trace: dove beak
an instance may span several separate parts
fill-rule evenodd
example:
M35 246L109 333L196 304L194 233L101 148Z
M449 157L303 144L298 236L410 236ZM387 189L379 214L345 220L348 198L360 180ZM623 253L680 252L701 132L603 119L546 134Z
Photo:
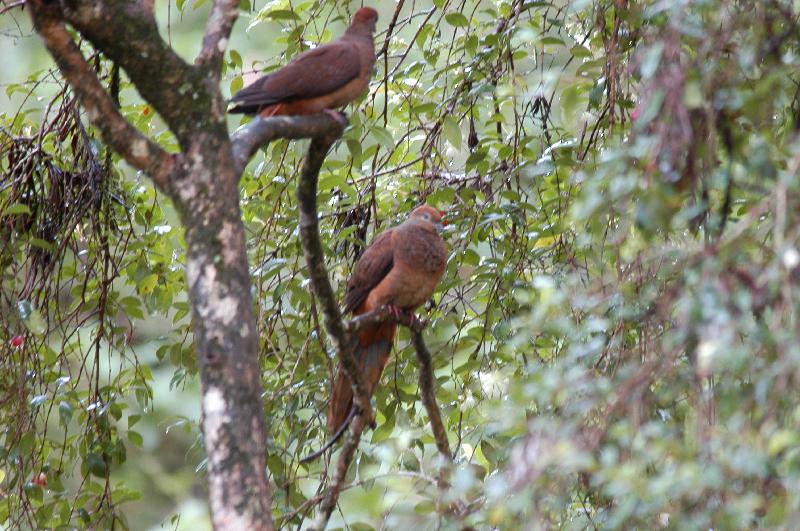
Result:
M439 221L439 222L435 223L436 230L440 233L445 231L447 226L449 224L447 219L443 218Z

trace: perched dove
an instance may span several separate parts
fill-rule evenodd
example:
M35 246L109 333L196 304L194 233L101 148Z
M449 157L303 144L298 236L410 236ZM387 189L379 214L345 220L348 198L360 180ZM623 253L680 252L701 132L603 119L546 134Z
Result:
M360 96L366 89L373 71L375 60L373 36L378 15L373 8L361 8L355 14L350 26L342 37L329 43L302 53L282 68L261 77L251 84L234 94L230 101L235 105L227 111L231 113L258 114L265 117L283 115L305 115L331 111L345 105Z

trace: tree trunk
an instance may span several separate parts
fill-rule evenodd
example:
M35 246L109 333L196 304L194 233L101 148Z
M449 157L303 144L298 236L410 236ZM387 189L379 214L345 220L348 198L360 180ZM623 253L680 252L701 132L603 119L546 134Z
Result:
M245 241L245 232L239 209L238 175L233 168L229 141L216 139L202 146L197 141L187 155L186 185L177 187L181 214L187 247L186 272L193 315L193 329L202 385L202 426L209 478L209 500L215 529L269 530L274 528L271 519L271 500L266 473L264 410L261 403L262 387L258 357L258 342Z

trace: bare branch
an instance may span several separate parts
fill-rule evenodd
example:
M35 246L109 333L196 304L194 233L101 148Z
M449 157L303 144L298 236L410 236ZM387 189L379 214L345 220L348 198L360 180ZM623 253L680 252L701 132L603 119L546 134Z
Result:
M423 340L421 330L411 328L412 342L414 345L420 366L419 371L419 384L422 401L427 411L431 426L438 450L449 461L453 460L446 432L441 418L441 414L435 396L434 383L431 356Z
M315 460L335 444L344 433L357 413L357 408L351 407L349 414L337 430L323 446L318 450L301 459L300 458L300 463L307 463Z
M207 22L201 51L194 63L207 71L217 82L219 79L224 53L227 47L229 37L234 23L238 16L238 0L215 0Z
M392 321L403 325L414 331L421 331L427 325L426 321L420 320L407 313L396 315L391 312L389 306L383 306L371 311L357 316L350 320L343 323L344 329L348 336L352 338L354 334L367 327L374 326L386 321ZM344 433L358 411L357 407L351 407L350 412L345 420L338 429L320 449L308 455L300 460L301 463L305 463L310 462L316 459L334 445Z
M399 0L396 7L393 15L388 27L386 31L386 36L383 44L381 48L376 55L377 57L386 56L392 35L399 16L399 14L403 7L405 0Z
M342 124L329 116L329 126L321 136L313 136L297 188L297 195L300 206L300 238L304 249L311 287L319 301L324 317L324 325L334 345L336 353L353 385L354 391L354 403L359 409L360 414L357 419L366 419L371 423L372 415L367 388L352 349L348 348L347 335L343 327L341 313L332 288L329 279L319 235L317 205L317 184L320 168L332 144L341 134L343 130Z
M15 8L24 6L27 0L19 0L9 3L3 2L4 6L0 11L0 15L4 14L9 11Z
M422 331L427 325L427 321L414 318L410 313L402 313L398 316L393 315L388 306L383 306L374 310L358 315L343 324L345 331L349 334L353 334L367 327L376 325L386 321L391 320L404 326L414 331Z
M341 134L342 124L328 114L317 114L315 115L289 117L285 116L266 118L257 116L248 124L234 133L231 137L234 161L237 167L237 173L241 173L249 160L260 147L278 138L295 139L312 137L316 138L333 134L338 138ZM323 156L327 153L327 146ZM316 204L313 209L316 213ZM316 180L314 186L316 190Z
M339 457L336 470L317 517L310 529L324 529L336 504L348 469L360 440L364 428L373 418L366 385L352 350L348 348L347 334L342 322L342 317L329 279L319 235L317 204L317 183L320 169L330 147L343 131L343 125L330 117L328 125L319 135L313 136L297 188L297 195L300 206L300 237L304 249L311 286L324 316L324 325L333 343L339 359L353 386L353 401L359 412L351 422L350 430ZM245 162L258 144L254 138L243 140L248 136L238 138L234 145L234 157ZM274 118L268 120L257 119L251 131L254 137L271 139L279 135L267 132L280 122ZM317 119L307 124L321 126L320 117L309 117Z
M151 176L156 184L164 188L175 166L175 156L167 153L141 133L123 117L79 49L61 20L55 16L50 8L44 7L37 2L29 2L36 32L42 37L45 45L86 110L88 119L101 133L104 140L130 164Z

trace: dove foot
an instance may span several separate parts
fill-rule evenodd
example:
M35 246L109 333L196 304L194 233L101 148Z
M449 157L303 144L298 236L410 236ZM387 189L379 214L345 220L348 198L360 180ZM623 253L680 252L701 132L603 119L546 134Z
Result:
M348 118L345 113L330 109L324 109L323 112L338 122L343 126L347 126L348 122Z

